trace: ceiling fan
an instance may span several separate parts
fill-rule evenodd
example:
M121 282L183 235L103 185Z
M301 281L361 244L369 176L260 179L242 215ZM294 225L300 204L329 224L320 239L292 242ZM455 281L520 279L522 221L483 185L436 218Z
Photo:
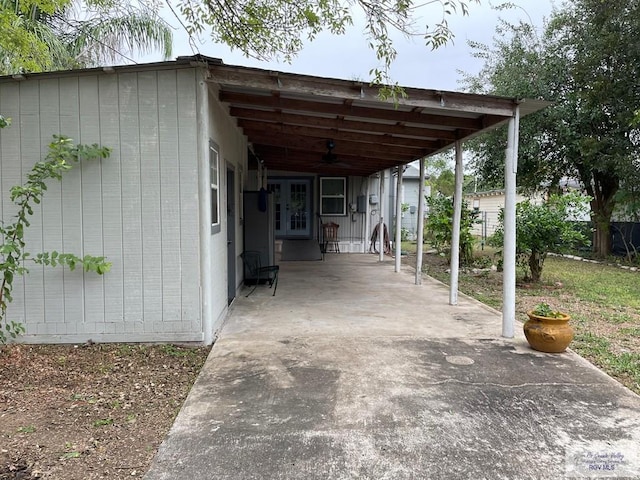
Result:
M336 146L335 141L329 138L326 142L327 151L328 152L322 155L322 162L317 165L322 166L331 165L346 168L352 167L348 163L340 162L337 155L332 151Z

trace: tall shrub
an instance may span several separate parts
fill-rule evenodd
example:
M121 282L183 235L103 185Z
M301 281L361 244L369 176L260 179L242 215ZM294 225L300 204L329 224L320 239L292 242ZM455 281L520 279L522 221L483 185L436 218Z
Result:
M525 272L524 279L539 283L541 277L545 259L549 253L564 253L573 248L588 243L587 238L575 226L570 220L571 216L581 214L588 210L589 197L573 193L563 195L551 195L547 201L539 205L534 204L527 200L516 204L516 249L517 263ZM493 246L502 247L504 242L504 211L500 212L499 225L495 233L489 238L489 244Z
M453 217L454 213L453 198L438 194L431 197L427 197L427 202L429 209L429 214L425 223L426 234L433 247L440 251L445 252L450 260L451 256L451 241L453 225ZM462 210L460 232L460 244L459 248L460 262L465 265L473 263L473 246L475 240L471 232L473 225L478 222L478 212L474 210L469 210L467 201L463 201Z

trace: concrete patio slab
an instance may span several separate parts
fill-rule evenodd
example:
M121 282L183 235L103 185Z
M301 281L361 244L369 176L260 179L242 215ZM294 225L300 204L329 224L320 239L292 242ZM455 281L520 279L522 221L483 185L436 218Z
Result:
M531 351L521 336L512 340L499 338L501 321L498 313L462 295L458 306L449 306L447 288L428 278L415 287L412 273L394 273L391 262L379 263L373 255L330 255L325 262L283 262L277 296L271 297L269 288L260 288L248 298L238 297L223 331L145 479L497 479L640 478L640 398L571 352L552 355Z

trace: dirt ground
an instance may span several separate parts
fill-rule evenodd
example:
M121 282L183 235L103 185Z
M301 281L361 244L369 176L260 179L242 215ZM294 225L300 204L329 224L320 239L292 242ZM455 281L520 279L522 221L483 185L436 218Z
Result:
M29 479L46 479L67 480L140 478L145 474L158 447L166 435L186 396L209 352L209 348L191 348L169 345L159 346L95 344L76 346L41 346L15 345L0 347L0 480Z

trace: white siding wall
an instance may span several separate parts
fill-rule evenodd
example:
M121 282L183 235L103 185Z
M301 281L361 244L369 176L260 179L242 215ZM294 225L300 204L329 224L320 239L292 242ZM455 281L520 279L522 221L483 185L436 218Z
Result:
M402 216L401 226L408 231L411 239L415 239L416 237L417 216L419 185L419 178L407 178L403 180L403 188L404 198L401 198L402 202L406 204L410 207L415 207L415 211L412 215L409 209ZM393 180L397 180L395 176Z
M247 145L245 137L237 126L235 119L229 116L227 110L217 101L218 92L214 85L209 86L209 119L210 137L219 147L220 169L220 214L222 227L220 232L211 235L211 263L210 267L212 271L212 316L214 333L222 326L222 322L227 312L228 295L227 246L227 219L226 174L228 166L235 171L235 208L236 247L234 255L236 268L236 291L240 286L243 279L242 261L240 255L243 250L242 240L243 236L240 222L242 186L240 182L246 170L247 158Z
M505 204L505 197L504 193L498 192L493 193L476 195L470 194L466 195L464 199L468 202L468 206L471 210L474 206L474 199L478 204L480 213L477 219L481 221L486 225L484 231L488 237L494 233L499 224L499 215L501 210ZM538 203L542 201L540 196L527 197L517 194L516 197L516 203L522 202L528 198L534 203ZM473 225L472 234L479 236L483 234L483 223Z
M340 251L346 253L363 253L368 246L368 237L365 230L366 213L349 213L345 216L322 215L322 221L326 223L333 222L339 225L338 236ZM357 205L357 195L366 195L367 177L351 176L347 178L347 204ZM319 175L313 177L312 190L312 238L317 239L318 235L319 223L317 214L320 210L319 203ZM281 178L310 178L309 173L298 173L282 171L269 171L267 176ZM256 171L252 169L247 176L246 183L248 190L255 190L259 189Z
M345 216L337 216L323 215L322 219L324 223L333 222L339 225L338 234L339 247L341 252L350 253L363 253L368 244L367 240L368 238L365 228L366 213L357 212L351 213L348 207L349 203L357 207L357 196L366 194L367 177L360 177L352 176L347 178L347 205L348 214ZM319 181L316 177L314 188L314 192L318 192L315 196L314 200L315 204L315 211L319 211ZM316 224L315 228L319 228Z
M8 318L25 323L27 330L25 340L32 342L123 341L201 341L203 337L200 295L198 187L196 104L197 72L194 68L127 73L31 77L25 81L0 83L0 113L13 119L12 127L0 131L0 193L2 213L5 221L16 212L8 198L10 187L22 181L34 163L45 155L53 133L67 135L79 143L97 143L114 148L109 159L87 161L66 173L61 183L52 180L41 207L36 209L27 233L28 251L34 254L42 250L57 250L79 254L105 255L113 264L111 271L105 275L32 266L28 275L14 282L14 301L9 307Z

